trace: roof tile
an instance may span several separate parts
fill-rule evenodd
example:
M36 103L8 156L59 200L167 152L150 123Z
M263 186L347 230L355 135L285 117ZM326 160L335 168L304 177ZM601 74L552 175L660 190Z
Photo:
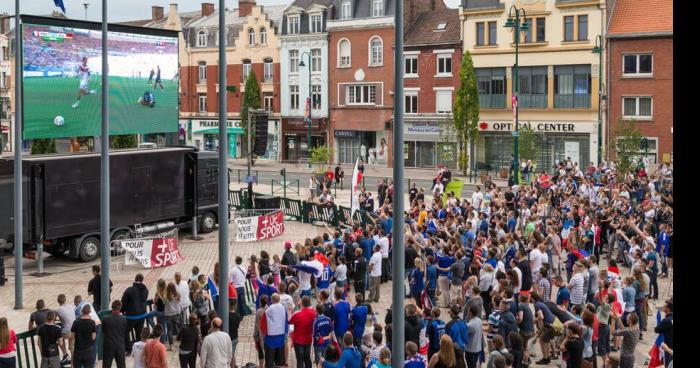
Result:
M458 9L443 9L434 11L420 13L405 29L404 34L404 42L407 46L419 44L438 43L461 43L459 13ZM446 27L444 31L436 31L437 27L439 23L446 23Z
M673 0L616 0L612 14L608 30L608 35L619 35L639 33L673 32Z

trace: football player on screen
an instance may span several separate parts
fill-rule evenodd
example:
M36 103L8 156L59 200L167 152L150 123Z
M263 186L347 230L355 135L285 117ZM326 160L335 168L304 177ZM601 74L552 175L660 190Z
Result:
M87 64L88 60L87 57L83 57L81 63L78 68L78 73L80 81L78 92L76 100L72 106L73 109L78 108L82 96L94 94L97 92L94 89L90 90L88 89L88 85L90 73L90 70Z

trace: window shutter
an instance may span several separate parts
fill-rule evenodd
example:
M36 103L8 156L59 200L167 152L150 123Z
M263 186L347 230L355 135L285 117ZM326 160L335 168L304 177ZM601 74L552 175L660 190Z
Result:
M287 31L288 26L287 25L288 21L288 17L289 16L285 15L282 20L282 30L281 34L285 35L288 34L288 29Z

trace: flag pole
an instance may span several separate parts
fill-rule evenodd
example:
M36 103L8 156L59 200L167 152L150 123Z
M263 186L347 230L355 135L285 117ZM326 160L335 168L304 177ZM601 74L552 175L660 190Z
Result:
M108 79L108 29L107 0L102 0L102 33L101 37L102 53L101 87L102 91L101 142L101 181L100 204L101 215L100 218L100 239L101 277L101 284L100 307L104 310L110 310L110 238L110 188L109 141L109 102Z

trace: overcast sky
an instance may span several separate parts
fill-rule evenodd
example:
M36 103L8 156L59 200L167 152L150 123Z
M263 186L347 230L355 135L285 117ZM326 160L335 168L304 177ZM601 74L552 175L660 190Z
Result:
M164 6L166 14L169 3L178 3L178 11L191 11L200 9L202 0L108 0L109 21L113 22L151 18L151 5ZM74 19L85 19L85 11L83 3L89 3L87 16L88 20L101 21L101 8L102 0L64 0L67 17ZM53 0L21 0L20 10L21 14L40 15L49 15L55 8ZM1 0L0 5L0 13L5 12L14 15L14 0ZM294 0L257 0L260 5L274 5L285 4ZM226 0L226 6L230 9L237 8L238 0ZM448 6L455 7L459 5L459 0L444 0ZM218 6L219 0L208 0Z

